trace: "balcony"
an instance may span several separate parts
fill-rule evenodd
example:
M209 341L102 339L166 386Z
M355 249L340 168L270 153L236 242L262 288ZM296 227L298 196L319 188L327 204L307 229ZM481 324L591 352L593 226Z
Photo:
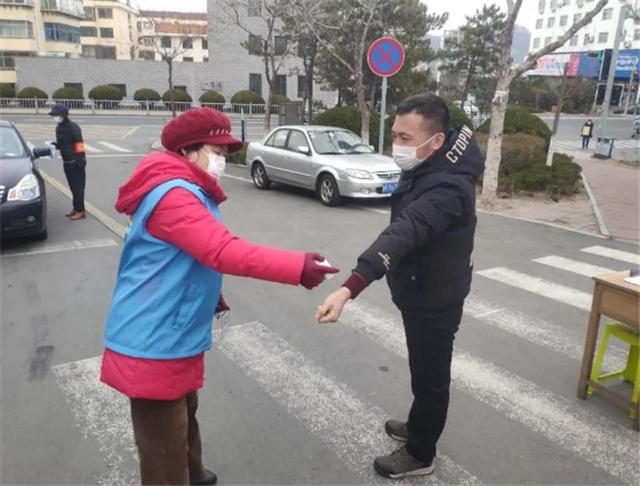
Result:
M84 10L82 0L42 0L41 11L48 12L58 13L81 19L84 19Z
M0 0L0 6L8 5L9 6L20 6L33 7L33 0Z

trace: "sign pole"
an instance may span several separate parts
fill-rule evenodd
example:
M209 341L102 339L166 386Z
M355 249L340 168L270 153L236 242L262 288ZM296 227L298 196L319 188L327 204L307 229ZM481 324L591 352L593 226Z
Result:
M379 145L378 150L379 154L383 154L384 148L385 121L387 92L388 78L383 76L382 81L382 91L381 95L380 116L379 139Z

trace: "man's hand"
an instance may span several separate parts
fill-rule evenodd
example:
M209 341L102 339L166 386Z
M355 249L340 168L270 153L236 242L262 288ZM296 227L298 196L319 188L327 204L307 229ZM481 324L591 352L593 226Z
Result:
M321 323L335 323L339 318L347 301L351 298L351 291L345 287L341 287L339 290L331 294L327 297L322 305L318 307L316 314L316 319Z

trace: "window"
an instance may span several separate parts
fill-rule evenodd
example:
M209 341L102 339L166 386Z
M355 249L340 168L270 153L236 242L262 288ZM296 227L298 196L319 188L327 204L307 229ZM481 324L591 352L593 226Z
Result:
M540 46L540 38L534 38L533 43L533 48L539 48Z
M554 27L555 23L555 17L549 17L547 21L547 28L551 28Z
M94 21L96 18L95 9L92 7L84 7L84 19L87 20Z
M248 52L251 55L262 55L262 38L253 34L249 34L247 46Z
M566 15L564 15L560 17L560 27L564 27L567 26L568 20L568 16Z
M204 50L208 50L208 40L207 38L203 38L202 41L202 49Z
M182 43L182 47L185 49L192 49L193 47L193 39L191 38L185 38Z
M280 55L282 55L286 53L287 49L287 38L284 36L275 36L274 39L274 48L275 54Z
M139 54L139 59L144 60L154 60L155 58L154 52L152 51L140 51Z
M164 48L171 48L172 46L172 41L171 37L165 36L164 35L161 39L161 47Z
M257 17L261 15L261 0L249 0L248 3L248 16L251 17Z
M585 34L584 36L584 40L583 42L584 44L588 44L592 42L592 36L589 34Z
M275 80L275 94L285 96L287 95L287 76L285 75L276 75Z
M194 58L192 57L183 57L183 62L193 62L194 60Z
M46 41L75 43L80 44L80 29L76 27L64 24L56 23L50 23L44 22L45 32L45 37Z
M83 85L82 83L68 82L63 83L65 89L66 88L70 88L75 90L82 94L84 97Z
M114 47L83 45L82 48L82 57L90 58L103 59L116 59L116 48Z
M544 19L540 18L541 19L537 19L536 24L536 29L542 29L544 24Z
M574 35L570 40L570 46L577 46L578 44L578 35Z
M607 32L603 32L599 34L598 38L598 42L601 43L607 43L608 41L608 34Z
M153 46L154 44L154 39L151 37L144 37L140 38L140 43L145 46Z
M113 28L100 28L100 37L103 38L113 38L114 36Z
M113 18L113 9L111 8L98 8L98 17L102 19L109 19Z
M303 153L305 152L305 148L308 152L309 146L306 137L303 132L296 130L292 130L290 134L287 146L290 150Z
M0 4L19 5L26 5L33 6L33 0L0 0Z
M202 62L206 63L209 62L209 58L207 57L203 57L203 58Z
M17 38L33 38L33 28L32 23L27 21L7 20L0 20L0 37Z
M539 0L538 10L540 14L543 14L545 10L546 0Z
M118 89L119 89L122 94L122 95L125 99L127 95L126 85L124 84L110 84L110 86L112 86Z
M262 76L261 74L251 73L249 76L249 90L261 96L262 94Z
M304 98L305 90L306 76L304 75L299 75L298 78L298 95L297 93L298 98Z
M576 13L573 18L573 22L574 24L578 22L582 18L582 14L580 13Z
M279 148L284 148L286 145L286 141L288 137L289 130L279 130L274 133L270 138L266 145Z
M15 57L31 57L36 56L36 52L20 51L0 51L0 69L11 69L15 68Z
M607 8L603 10L602 19L605 20L609 20L613 18L613 9L611 8Z
M634 34L634 41L639 41L640 39L640 29L635 29Z
M60 13L81 19L84 19L85 15L82 0L41 0L41 11L51 11Z
M96 37L98 36L96 27L80 27L80 33L81 37Z
M546 37L544 43L545 46L549 45L552 41L552 37Z

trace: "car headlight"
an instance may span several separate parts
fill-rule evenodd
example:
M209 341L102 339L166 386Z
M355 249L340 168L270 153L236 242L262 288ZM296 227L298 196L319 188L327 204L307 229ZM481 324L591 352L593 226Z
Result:
M365 170L349 169L346 170L347 174L351 177L357 179L373 179L373 177L371 173Z
M16 186L9 190L7 200L10 201L30 201L40 197L40 188L37 179L33 173L30 173L23 177Z

